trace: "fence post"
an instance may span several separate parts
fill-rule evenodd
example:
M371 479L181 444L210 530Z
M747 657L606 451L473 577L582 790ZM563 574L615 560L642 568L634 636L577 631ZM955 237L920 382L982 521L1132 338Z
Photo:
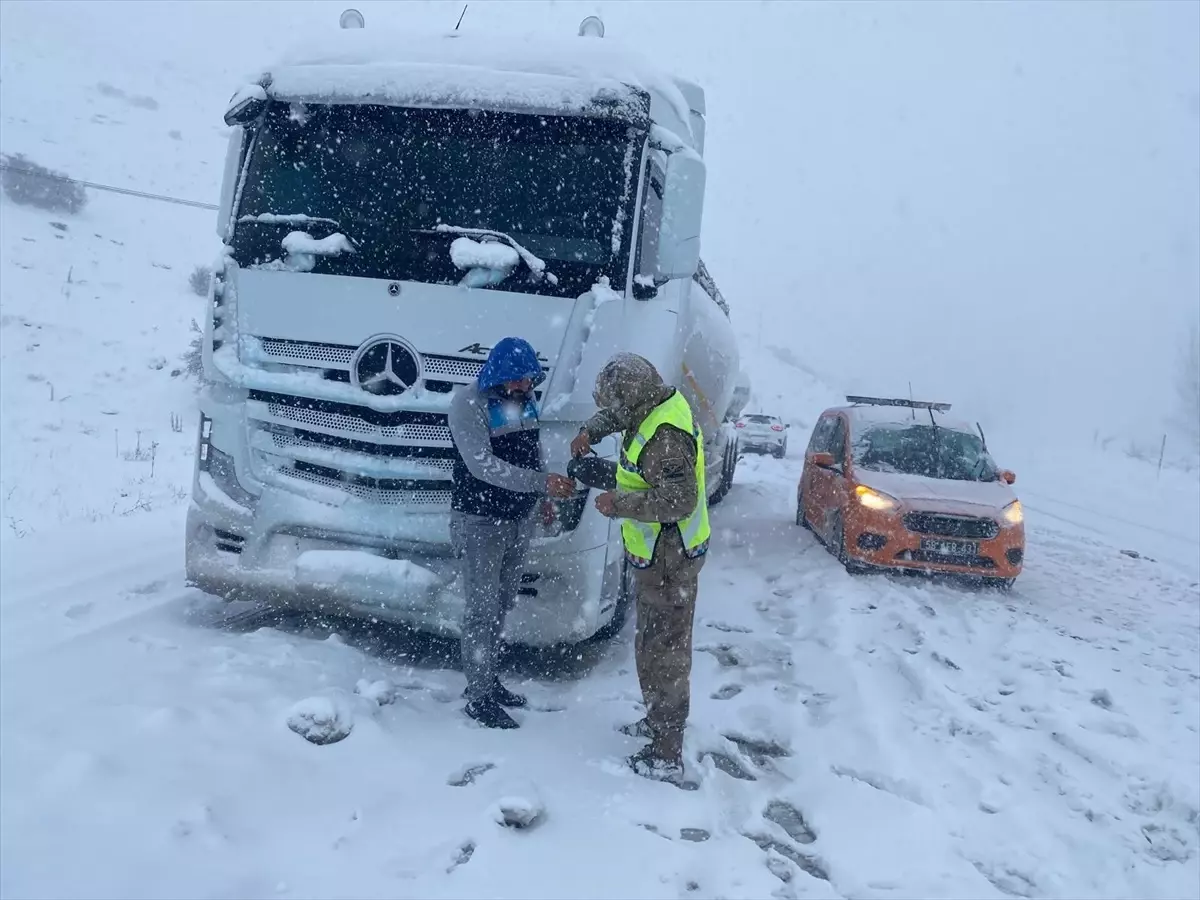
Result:
M1164 459L1167 435L1164 433L1160 447L1160 454L1157 471L1156 478L1160 478Z

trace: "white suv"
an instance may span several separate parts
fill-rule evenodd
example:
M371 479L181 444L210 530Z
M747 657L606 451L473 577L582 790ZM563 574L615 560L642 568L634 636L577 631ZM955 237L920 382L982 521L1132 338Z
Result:
M736 423L740 450L761 453L770 453L777 458L784 458L787 450L787 430L789 426L778 417L764 414L747 414L738 419Z

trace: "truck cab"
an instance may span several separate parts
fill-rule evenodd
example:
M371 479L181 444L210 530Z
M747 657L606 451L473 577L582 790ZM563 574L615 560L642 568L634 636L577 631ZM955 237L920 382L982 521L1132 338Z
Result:
M462 35L399 38L349 27L290 54L233 96L225 119L232 128L216 228L225 245L213 282L204 336L204 373L196 468L186 534L186 569L191 583L227 599L253 599L296 609L369 616L456 636L463 606L449 531L453 447L445 418L453 390L475 378L493 343L508 335L524 337L537 349L546 375L538 393L547 470L565 472L570 440L593 410L594 377L612 354L623 349L646 355L688 398L704 435L711 502L727 492L738 456L730 425L746 395L726 302L699 256L705 180L703 91L597 38L586 20L580 34L558 41ZM505 632L509 641L535 645L575 642L619 629L628 597L618 526L594 510L583 487L573 499L542 504L536 540ZM610 437L596 451L615 459L618 442Z

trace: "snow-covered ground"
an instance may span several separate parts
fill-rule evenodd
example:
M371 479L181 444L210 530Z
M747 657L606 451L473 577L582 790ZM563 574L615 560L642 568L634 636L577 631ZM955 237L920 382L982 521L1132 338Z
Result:
M688 751L696 792L640 780L620 764L638 745L614 728L639 716L629 637L570 653L515 653L508 678L534 701L517 732L486 732L463 718L454 646L348 621L311 622L221 603L182 584L183 519L195 440L194 383L178 368L204 301L189 290L188 274L215 254L211 212L93 191L82 214L66 217L0 202L0 897L184 897L1196 897L1200 891L1200 487L1194 474L1139 463L1060 435L989 434L1001 464L1015 469L1028 516L1028 566L1012 594L976 593L917 579L851 578L793 521L795 488L808 428L839 393L805 365L802 344L749 334L744 346L760 404L793 423L788 459L746 458L728 499L712 513L717 539L701 580ZM234 84L212 86L178 59L172 68L88 48L106 68L63 65L64 48L45 35L14 43L4 22L0 147L86 178L211 202L221 153L220 107ZM292 729L350 729L346 739L318 746ZM750 286L721 283L735 307ZM71 98L48 111L47 96Z

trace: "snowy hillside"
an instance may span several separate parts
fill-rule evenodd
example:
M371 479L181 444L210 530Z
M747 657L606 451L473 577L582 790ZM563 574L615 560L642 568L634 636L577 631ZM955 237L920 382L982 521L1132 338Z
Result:
M532 698L519 732L485 732L462 717L456 646L343 619L315 621L219 601L183 585L183 523L196 439L195 383L183 361L205 301L188 284L193 270L216 256L211 211L93 189L77 215L0 202L0 897L1046 897L1195 898L1200 880L1200 477L1097 448L1088 430L1022 426L1010 407L993 430L976 380L961 402L952 378L927 389L983 420L999 463L1016 471L1030 534L1026 570L1011 594L969 591L934 581L849 576L793 518L806 437L820 412L883 368L834 364L835 314L811 289L783 297L789 279L833 289L836 274L769 276L747 209L770 198L741 196L746 167L712 177L711 262L733 305L757 406L791 423L788 458L746 457L727 501L713 510L714 546L701 580L687 752L697 791L639 780L621 764L637 743L614 730L639 715L631 636L569 652L515 652L507 678ZM241 78L278 49L280 16L298 31L335 21L342 4L250 5L86 4L0 3L0 154L20 154L79 179L214 204L226 132L220 113ZM673 47L685 72L709 84L713 158L729 157L747 129L723 102L748 90L709 44L695 59ZM574 29L582 7L561 3L468 10L483 24ZM662 7L604 4L611 35L670 19ZM424 21L458 13L460 5L402 4ZM349 731L338 743L309 744L295 730ZM821 22L857 21L837 7L817 7ZM724 12L729 35L751 40L737 13ZM370 23L397 5L361 5Z

